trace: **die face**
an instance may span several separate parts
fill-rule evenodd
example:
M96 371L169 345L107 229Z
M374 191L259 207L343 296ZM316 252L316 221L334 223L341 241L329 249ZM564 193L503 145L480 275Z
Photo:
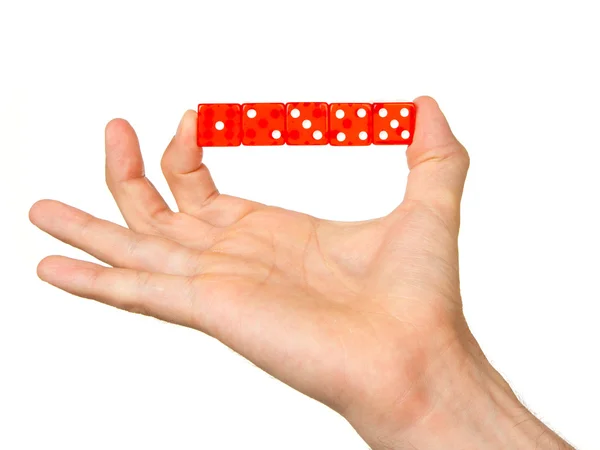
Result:
M372 118L373 120L372 106L367 103L334 103L330 105L329 113L330 131L330 144L333 146L365 146L372 144Z
M286 120L285 107L284 103L256 103L242 105L242 128L243 134L242 141L243 145L251 146L260 145L268 146L279 145L283 145L285 142L286 129L285 124Z
M373 143L377 145L409 145L412 141L414 132L416 111L414 103L375 103L373 106Z
M201 104L198 106L197 139L199 146L211 147L240 146L242 137L241 118L241 106L238 104Z
M290 103L286 104L286 143L289 145L325 145L329 143L328 122L328 107L327 103L321 102L312 103L307 102L303 103Z

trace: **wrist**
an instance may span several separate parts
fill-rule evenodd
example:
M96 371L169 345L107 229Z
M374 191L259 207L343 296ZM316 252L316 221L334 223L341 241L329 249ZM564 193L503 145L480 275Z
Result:
M438 450L451 448L472 449L504 449L508 448L561 450L573 448L535 417L518 399L506 382L487 360L471 334L467 333L469 337L463 340L458 340L441 356L433 362L418 384L412 387L397 405L397 410L380 416L386 418L375 425L359 431L374 450L392 450L409 448Z

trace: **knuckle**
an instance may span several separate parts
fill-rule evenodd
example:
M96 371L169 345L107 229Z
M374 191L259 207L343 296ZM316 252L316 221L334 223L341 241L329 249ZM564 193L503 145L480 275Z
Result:
M149 220L152 222L156 222L164 225L168 224L171 218L171 211L167 208L162 206L152 210L148 212Z
M470 156L467 150L464 146L459 144L458 148L454 151L453 156L465 170L469 168L470 164Z
M91 288L93 290L97 290L97 288L100 282L101 272L102 271L97 268L93 268L87 272L87 283Z
M122 303L120 307L128 312L145 315L152 315L145 301L145 293L147 292L151 277L151 273L141 272L137 272L135 275L135 283L134 290L135 294Z
M151 278L151 274L147 272L136 272L136 287L138 288L138 292L141 292L146 290L149 284Z
M467 162L469 159L468 153L465 147L457 141L453 143L446 146L435 149L435 153L437 154L439 159L444 160L449 160L457 162Z
M90 234L93 234L93 227L96 219L91 216L86 216L81 219L79 226L79 234L82 239L86 239L91 238Z
M409 147L407 151L407 155L409 163L409 167L413 168L425 163L456 162L460 162L468 166L469 160L469 156L465 147L459 141L454 141L445 144L422 148L413 148Z
M132 235L128 243L127 248L127 256L135 258L139 252L140 249L142 244L145 239L144 235L138 234L137 233Z
M171 153L167 150L163 155L160 162L161 168L163 172L167 173L171 172L171 168L170 158L169 154Z
M142 315L147 316L151 316L150 312L144 304L139 302L130 302L123 307L123 309L130 313Z
M202 254L195 251L186 252L183 256L182 269L184 275L189 276L195 275L203 272L204 266L203 261Z

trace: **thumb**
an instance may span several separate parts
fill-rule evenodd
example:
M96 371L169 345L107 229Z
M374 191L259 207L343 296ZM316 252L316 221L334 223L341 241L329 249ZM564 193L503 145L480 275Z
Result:
M432 209L450 226L458 230L460 219L460 203L469 163L469 157L466 150L460 143L453 134L444 115L435 100L430 97L419 97L414 102L417 109L415 131L413 141L407 150L407 160L410 171L405 196L404 203L420 203Z

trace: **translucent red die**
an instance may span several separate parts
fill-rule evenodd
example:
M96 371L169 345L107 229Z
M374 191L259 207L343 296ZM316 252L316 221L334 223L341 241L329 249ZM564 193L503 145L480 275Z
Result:
M237 104L199 104L198 109L197 134L197 142L199 146L215 147L234 146L241 146L242 134L241 105Z
M289 145L325 145L329 143L328 116L328 107L327 103L321 102L305 102L303 103L290 103L286 104L286 143Z
M372 144L372 106L367 103L331 103L329 111L330 144L334 146L365 146Z
M250 146L260 145L264 146L283 145L285 142L286 128L285 124L286 120L285 107L284 103L252 103L252 104L242 104L242 129L243 131L242 144Z
M412 141L414 132L416 111L414 103L373 103L373 143L376 145L409 145Z

